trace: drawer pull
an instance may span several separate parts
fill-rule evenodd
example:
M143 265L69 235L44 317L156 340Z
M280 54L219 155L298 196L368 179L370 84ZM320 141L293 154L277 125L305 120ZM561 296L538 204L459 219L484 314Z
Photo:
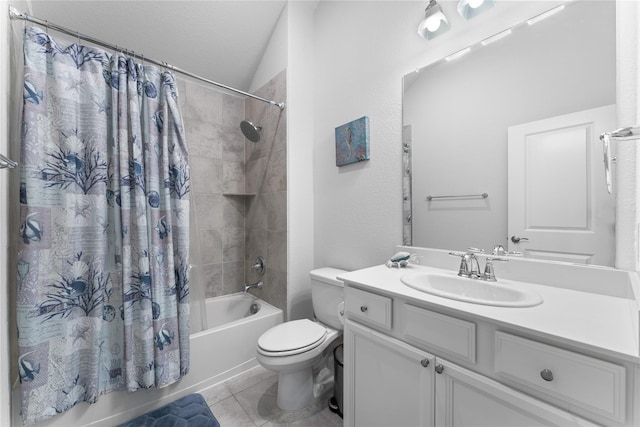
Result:
M547 369L543 369L540 373L540 375L545 381L549 381L549 382L553 380L553 374L551 370Z
M360 307L360 311L364 313L365 312L369 309L368 308L366 305L363 305Z
M421 365L426 368L427 367L429 366L429 360L425 358L420 361Z
M440 364L439 364L435 366L435 369L436 373L441 374L443 372L444 368L444 366Z

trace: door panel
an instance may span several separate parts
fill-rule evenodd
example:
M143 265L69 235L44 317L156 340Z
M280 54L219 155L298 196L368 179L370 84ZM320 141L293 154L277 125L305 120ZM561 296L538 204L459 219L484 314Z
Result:
M615 198L606 192L600 133L615 127L615 105L611 105L510 127L508 131L508 214L509 250L524 252L528 257L573 262L614 266L615 245L614 231L615 215ZM511 241L510 236L518 236L524 239L517 243Z

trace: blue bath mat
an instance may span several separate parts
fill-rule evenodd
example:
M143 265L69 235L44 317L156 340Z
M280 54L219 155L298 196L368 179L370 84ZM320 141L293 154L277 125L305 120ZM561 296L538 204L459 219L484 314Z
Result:
M205 400L200 394L195 393L186 396L141 416L120 425L117 427L220 427L220 425L210 410Z

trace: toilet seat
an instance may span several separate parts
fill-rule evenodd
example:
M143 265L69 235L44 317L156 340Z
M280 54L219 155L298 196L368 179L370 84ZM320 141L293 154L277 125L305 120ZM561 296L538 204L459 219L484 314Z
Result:
M327 334L327 329L318 323L305 319L301 319L280 324L270 329L260 336L258 340L258 352L267 356L288 356L305 352L314 349L323 343Z

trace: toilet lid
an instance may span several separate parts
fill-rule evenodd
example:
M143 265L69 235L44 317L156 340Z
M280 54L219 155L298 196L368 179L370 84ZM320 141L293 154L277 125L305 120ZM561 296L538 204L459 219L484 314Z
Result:
M307 319L302 319L283 323L276 326L263 333L258 340L258 347L269 352L286 352L310 347L324 339L326 332L326 328L318 324Z

